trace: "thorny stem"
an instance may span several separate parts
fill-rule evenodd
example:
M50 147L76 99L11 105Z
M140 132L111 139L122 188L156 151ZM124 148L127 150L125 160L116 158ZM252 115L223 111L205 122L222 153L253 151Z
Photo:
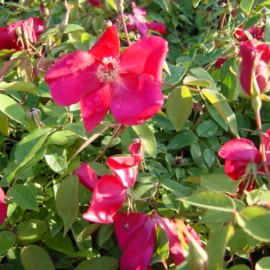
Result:
M130 46L131 44L128 33L125 21L124 14L124 0L119 0L119 6L121 19L123 27L126 37L128 45Z
M261 105L261 101L259 96L257 96L253 98L252 102L252 106L254 110L256 119L256 124L258 129L260 141L261 149L262 162L263 170L264 168L266 178L268 182L268 189L270 189L270 173L267 165L266 148L264 142L262 127L260 111Z
M127 127L121 124L118 124L115 129L113 134L109 142L108 143L98 155L95 159L94 161L96 161L101 158L101 157L104 153L109 147L115 138L117 138L125 129Z

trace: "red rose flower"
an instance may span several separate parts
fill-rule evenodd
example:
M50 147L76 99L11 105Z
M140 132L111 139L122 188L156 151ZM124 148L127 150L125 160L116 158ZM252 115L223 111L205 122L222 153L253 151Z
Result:
M260 27L254 26L250 28L245 31L244 30L244 26L239 26L241 27L236 28L234 35L234 38L238 40L240 42L244 41L248 41L249 39L248 35L245 33L247 32L250 34L253 39L257 39L259 41L264 39L264 28L266 27Z
M138 164L143 160L143 156L140 152L140 148L141 144L136 140L134 143L130 145L129 149L132 155L130 156L125 156L111 157L107 159L107 162L114 175L103 175L99 180L95 172L85 163L82 164L80 168L76 171L76 175L78 176L81 183L87 188L93 191L92 199L89 207L86 213L82 214L84 218L90 221L100 223L112 223L114 215L120 210L126 199L127 195L127 189L135 184L138 171Z
M37 18L32 18L32 17L25 20L18 21L11 24L10 24L4 28L0 28L0 50L5 49L12 49L19 50L23 49L27 46L27 42L35 43L37 42L39 37L43 31L43 22L41 19Z
M170 252L172 253L172 257L176 265L178 265L185 261L184 252L183 248L178 236L176 225L176 221L162 217L157 214L148 215L143 213L117 213L114 218L114 224L115 232L119 245L123 250L122 256L120 262L120 269L127 270L132 270L136 269L145 270L149 269L149 265L155 248L156 236L156 228L159 227L164 231L168 238ZM200 240L195 231L190 226L185 226L190 235L197 243L200 247L202 245ZM189 243L189 238L185 235L184 236L185 242Z
M102 2L97 0L88 0L89 3L93 5L98 7L98 6L102 5Z
M147 37L131 45L119 56L120 49L120 45L116 27L112 26L107 29L92 48L88 52L80 51L76 51L68 54L56 62L56 63L48 72L44 78L49 85L53 99L60 105L67 106L79 102L81 105L82 115L86 129L89 131L95 127L99 122L103 120L109 108L116 121L122 124L129 125L133 125L140 124L157 113L162 106L163 102L163 96L161 91L162 69L167 51L167 42L163 39L159 37Z
M261 93L268 91L269 87L269 74L268 63L270 59L270 50L267 44L257 44L256 40L251 41L242 42L240 46L240 56L242 59L240 66L240 74L239 78L242 89L246 95L251 96L255 96Z

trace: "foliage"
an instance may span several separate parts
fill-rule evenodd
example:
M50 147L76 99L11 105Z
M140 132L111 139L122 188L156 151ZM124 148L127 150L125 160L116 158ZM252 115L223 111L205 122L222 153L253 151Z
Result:
M7 213L0 227L0 270L64 269L87 270L96 269L120 269L122 248L129 244L119 244L114 225L89 222L84 214L88 209L91 198L96 198L95 188L86 188L78 175L78 168L86 161L94 172L95 182L104 179L119 180L116 165L109 162L133 157L137 161L126 166L135 170L132 184L124 186L124 201L120 202L122 212L140 212L144 219L155 217L151 224L151 234L156 226L155 236L151 235L151 265L153 269L268 269L270 265L269 233L270 213L270 200L268 164L270 113L269 98L265 84L269 83L267 61L261 58L261 47L251 46L259 55L244 74L239 51L241 41L254 38L254 31L262 30L265 36L256 31L257 41L266 44L270 41L270 0L229 0L225 1L203 0L154 0L136 1L136 5L147 10L144 20L140 21L140 30L144 27L141 23L159 22L165 26L166 32L147 27L148 35L161 37L168 41L168 52L162 75L162 89L164 103L158 113L141 124L125 126L117 123L112 113L105 111L105 119L89 131L84 127L79 103L61 107L52 97L49 86L45 81L45 76L55 63L65 55L78 50L86 52L93 46L108 26L116 23L122 52L129 46L121 19L121 1L113 0L98 1L70 0L66 1L34 0L7 1L0 0L0 30L9 24L32 17L42 18L45 30L36 39L21 35L21 45L13 48L1 47L6 37L0 32L0 220L7 207ZM180 242L185 260L178 265L170 254L172 241ZM256 67L257 62L266 62L264 73L264 89L256 88L257 77L261 74ZM144 158L139 159L129 147L139 137L144 149ZM225 156L219 151L229 144L240 139L246 146L225 149L234 152ZM134 27L128 34L131 43L139 42L140 36ZM252 76L249 90L242 90L240 82ZM124 1L124 13L133 14L131 1ZM175 220L173 231L178 233L178 239L166 225L169 219ZM235 165L234 177L228 172L230 164ZM239 186L245 182L247 175L252 184ZM252 144L252 155L244 151ZM147 243L142 243L142 250L146 250Z

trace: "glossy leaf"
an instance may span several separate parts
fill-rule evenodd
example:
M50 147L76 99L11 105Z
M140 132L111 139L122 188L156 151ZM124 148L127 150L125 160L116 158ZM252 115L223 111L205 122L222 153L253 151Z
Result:
M196 86L201 87L210 88L212 84L208 80L204 79L199 79L193 76L186 76L183 81L184 85Z
M178 83L184 76L187 70L187 68L182 66L177 66L169 65L169 69L171 74L170 76L166 76L166 83L169 84L174 85Z
M190 196L186 198L178 198L182 201L188 204L208 209L218 210L222 212L234 212L235 208L234 202L233 202L231 198L230 198L224 194L211 191L208 191L200 190L196 192L195 192Z
M13 246L16 242L16 238L14 234L10 232L6 231L0 231L0 255L2 255L6 253L9 249L13 247Z
M193 101L193 100L192 96L188 87L184 86L179 89L175 89L171 91L166 105L166 111L168 118L172 123L177 131L180 131L187 121L192 111Z
M21 261L25 270L54 270L55 268L46 250L42 248L40 246L32 245L31 245L24 248L23 249L21 253Z
M152 130L145 124L140 124L142 125L134 126L132 127L135 132L143 141L143 145L147 154L154 158L156 157L156 140Z
M51 146L48 146L45 157L45 159L50 168L57 173L62 174L67 168L66 151L65 149L58 147L54 145L49 145Z
M60 185L57 191L56 198L56 208L59 215L62 219L64 223L64 234L65 236L67 232L71 227L78 215L79 207L78 193L79 183L78 178L75 176L69 176L63 180Z
M190 145L191 145L196 142L198 140L196 135L191 131L181 131L170 140L167 147L168 150L178 150Z
M12 82L7 83L5 82L0 82L0 90L9 91L7 90L18 91L25 92L37 95L37 93L36 88L34 84L30 82L18 81L14 81Z
M252 9L253 3L254 5L254 0L241 0L240 5L241 8L245 13L249 15Z
M201 92L214 107L223 119L228 125L231 131L235 136L239 136L237 127L236 118L233 112L228 103L222 94L221 94L216 91L208 89L203 89Z
M7 115L8 117L25 126L28 127L28 123L25 117L25 112L22 108L15 100L8 96L4 94L0 94L0 111Z
M101 256L102 257L92 258L92 259L81 262L75 269L76 270L95 270L99 269L106 270L117 270L119 266L118 261L114 258L113 257Z
M234 228L230 225L228 226L222 226L215 230L211 235L208 242L206 249L208 256L208 268L211 269L220 270L224 269L223 266L223 259L225 255L225 252L227 244L234 232Z
M255 266L255 270L269 270L270 268L270 258L269 256L267 257L261 258L256 264Z
M11 197L14 202L22 208L38 211L37 194L35 186L33 183L27 183L23 185L21 184L17 184L13 185L8 191L6 195Z
M9 127L8 116L1 112L0 113L0 133L1 133L6 136L10 135L9 134Z

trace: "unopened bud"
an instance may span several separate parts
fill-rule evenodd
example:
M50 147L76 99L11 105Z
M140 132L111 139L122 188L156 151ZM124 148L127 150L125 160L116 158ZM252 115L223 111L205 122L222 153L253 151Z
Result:
M44 125L41 121L41 113L39 109L34 108L30 109L30 110L26 112L26 118L28 121L30 125L30 129L32 130L36 128L36 127L40 128L44 127Z

